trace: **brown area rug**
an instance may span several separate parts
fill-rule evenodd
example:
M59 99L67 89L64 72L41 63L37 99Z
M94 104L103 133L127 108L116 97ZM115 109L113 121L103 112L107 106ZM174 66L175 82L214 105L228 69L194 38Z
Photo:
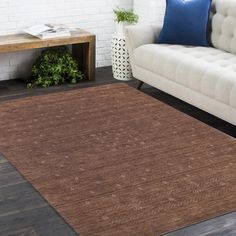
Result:
M5 155L49 202L81 236L87 235L96 236L133 236L156 235L211 218L236 209L236 140L138 91L123 84L116 84L97 87L6 102L0 103L0 149Z

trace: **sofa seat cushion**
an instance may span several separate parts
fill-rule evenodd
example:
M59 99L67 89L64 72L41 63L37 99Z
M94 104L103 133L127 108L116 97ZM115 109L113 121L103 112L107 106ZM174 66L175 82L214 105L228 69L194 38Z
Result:
M198 47L175 45L167 45L149 44L136 48L134 51L133 58L136 65L148 70L191 89L231 106L236 108L236 55L225 52L224 51L209 47Z

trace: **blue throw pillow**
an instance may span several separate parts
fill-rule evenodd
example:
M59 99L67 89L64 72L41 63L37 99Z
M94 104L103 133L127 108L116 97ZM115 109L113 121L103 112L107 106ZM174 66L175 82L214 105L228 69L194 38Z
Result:
M212 0L166 0L166 11L164 21L164 25L159 37L157 40L157 43L164 44L179 44L183 45L204 46L209 46L208 39L208 23Z

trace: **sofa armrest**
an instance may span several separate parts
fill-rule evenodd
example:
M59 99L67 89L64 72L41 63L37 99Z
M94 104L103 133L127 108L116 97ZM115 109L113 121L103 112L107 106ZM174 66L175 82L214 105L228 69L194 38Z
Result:
M156 25L133 25L131 26L127 26L125 29L125 33L126 43L130 54L132 54L133 50L138 47L147 44L151 44L155 42L156 38L158 38L162 28L162 26Z

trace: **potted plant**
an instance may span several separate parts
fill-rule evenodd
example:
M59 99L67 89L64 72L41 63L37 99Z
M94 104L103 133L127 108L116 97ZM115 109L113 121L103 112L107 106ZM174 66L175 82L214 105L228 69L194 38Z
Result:
M82 73L79 69L78 63L73 57L69 50L65 45L61 47L55 47L44 50L38 59L37 59L32 68L31 76L28 80L27 87L30 88L37 86L47 87L67 83L76 83L84 78Z
M124 36L124 30L125 26L137 23L139 19L138 15L137 15L132 11L134 10L127 10L119 8L115 8L117 9L114 9L115 18L116 26L116 33L120 36Z

